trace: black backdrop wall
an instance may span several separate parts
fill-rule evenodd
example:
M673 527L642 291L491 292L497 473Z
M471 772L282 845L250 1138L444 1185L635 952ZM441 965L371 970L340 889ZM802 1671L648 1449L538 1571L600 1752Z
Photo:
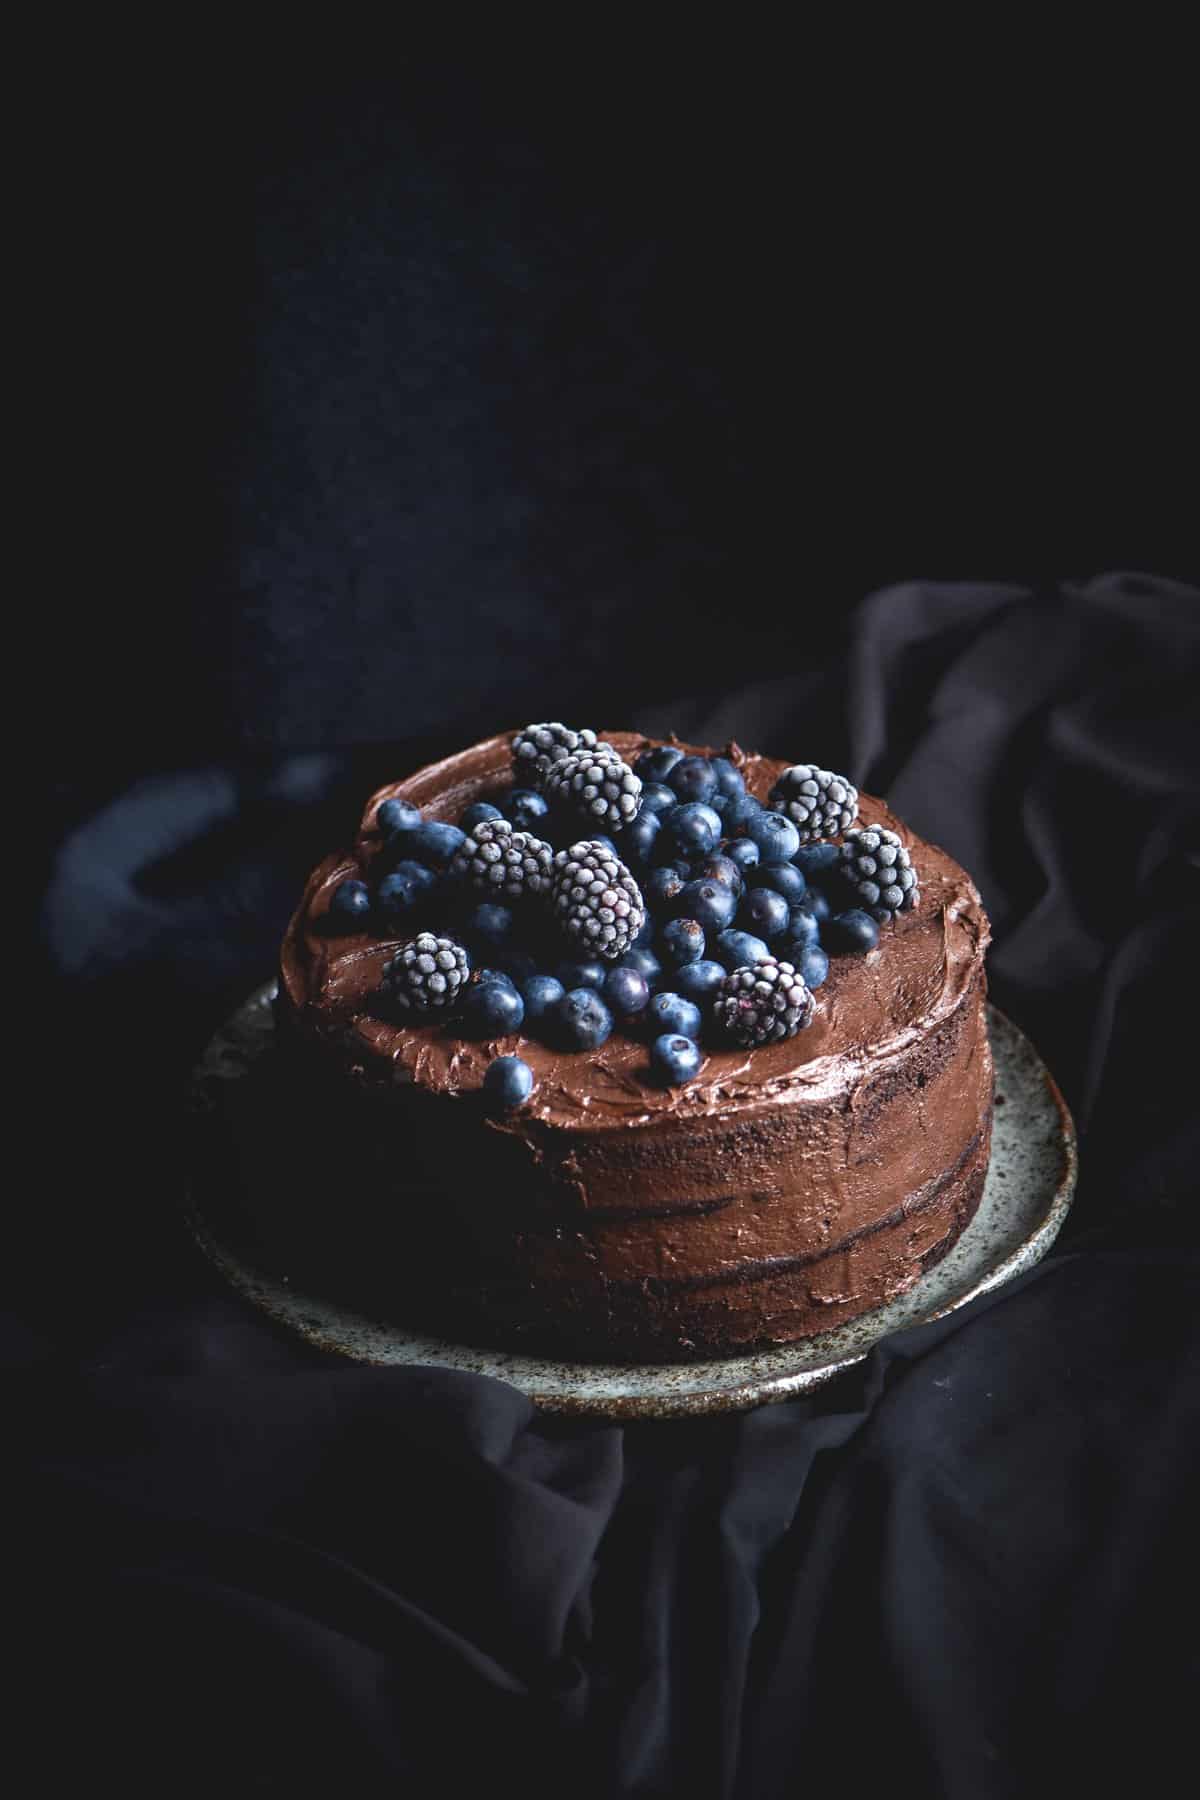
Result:
M39 1055L55 1145L5 1329L13 1382L13 1486L34 1697L146 1789L239 1768L261 1793L402 1773L443 1793L515 1769L529 1791L760 1796L914 1774L922 1792L984 1797L1166 1760L1180 1744L1197 1399L1191 1061L1162 1047L1183 1019L1195 922L1197 597L1191 503L1195 365L1169 185L1047 171L1010 130L980 133L969 170L954 169L967 97L879 142L706 82L556 100L432 66L378 87L257 83L162 96L76 169L85 196L71 250L89 285L73 443L87 577L52 659L60 720L48 756ZM621 1430L546 1423L499 1383L349 1369L274 1337L201 1269L176 1224L177 1094L193 1053L225 1009L264 976L298 884L373 786L438 750L533 715L741 740L847 769L975 871L996 924L993 991L1044 1050L1083 1126L1084 1183L1062 1251L1011 1291L889 1345L819 1398L732 1419ZM1143 141L1152 174L1173 156L1163 123Z

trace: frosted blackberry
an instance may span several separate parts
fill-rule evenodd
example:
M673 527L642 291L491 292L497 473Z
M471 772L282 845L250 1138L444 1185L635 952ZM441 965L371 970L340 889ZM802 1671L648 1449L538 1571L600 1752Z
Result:
M853 826L858 812L858 791L847 778L810 764L797 764L786 769L776 782L769 795L769 807L787 816L796 825L802 844L841 835Z
M402 949L385 967L382 982L384 995L399 1011L424 1013L454 1008L468 979L469 967L466 951L452 939L423 931Z
M552 911L561 928L583 951L614 960L629 950L645 923L645 907L641 892L625 864L593 841L583 840L562 851L554 859L555 872L551 900Z
M553 876L553 849L530 832L516 829L504 818L481 820L451 861L451 873L498 897L518 898L525 894L538 895L549 891Z
M529 724L514 737L512 745L514 776L528 780L532 786L541 788L551 767L574 753L594 749L598 735L590 729L574 730L559 722Z
M717 992L712 1014L718 1025L740 1045L757 1046L789 1038L811 1022L815 1003L808 986L792 964L772 958L736 968L724 980Z
M597 830L617 830L634 819L641 808L642 780L609 744L600 743L593 749L578 752L553 764L545 778L545 790L548 798L572 809Z
M896 833L877 827L849 832L843 843L839 870L844 882L851 888L860 904L880 923L886 923L899 913L914 908L919 898L917 879L909 853Z

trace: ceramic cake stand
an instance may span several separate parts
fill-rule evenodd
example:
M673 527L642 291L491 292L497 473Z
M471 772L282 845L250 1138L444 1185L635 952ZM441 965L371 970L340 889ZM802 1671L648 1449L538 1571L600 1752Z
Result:
M690 1415L740 1409L788 1399L812 1389L864 1357L884 1335L941 1317L1034 1266L1053 1244L1069 1208L1077 1174L1073 1122L1053 1080L1029 1041L1007 1017L989 1006L989 1033L995 1064L996 1107L990 1167L978 1212L951 1252L901 1297L826 1334L758 1354L671 1365L626 1365L559 1361L448 1342L351 1311L312 1292L298 1292L282 1274L253 1266L212 1221L220 1216L197 1179L188 1197L188 1222L201 1247L237 1291L281 1324L320 1347L371 1364L394 1366L429 1364L491 1376L514 1385L547 1410L622 1419ZM256 992L216 1033L195 1073L191 1103L200 1114L212 1108L224 1082L243 1079L260 1059L273 1053L272 983Z

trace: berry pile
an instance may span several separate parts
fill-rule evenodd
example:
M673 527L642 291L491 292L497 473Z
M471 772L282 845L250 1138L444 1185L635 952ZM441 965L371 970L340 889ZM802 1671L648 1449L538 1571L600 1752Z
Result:
M671 744L647 749L631 766L595 733L555 723L529 725L513 739L513 787L468 805L457 824L425 819L409 801L387 800L376 814L377 846L364 874L341 881L329 899L328 930L404 938L385 970L380 998L394 1016L454 1019L455 1030L490 1041L520 1032L568 1050L598 1050L615 1030L647 1042L649 1080L683 1086L704 1064L702 1045L755 1047L788 1038L811 1024L831 955L866 955L880 944L880 928L919 903L918 881L908 850L894 832L858 824L858 792L847 779L812 764L793 764L775 782L767 806L750 794L735 760L687 754ZM533 1073L520 1057L493 1055L483 1087L499 1109L521 1106L533 1091Z

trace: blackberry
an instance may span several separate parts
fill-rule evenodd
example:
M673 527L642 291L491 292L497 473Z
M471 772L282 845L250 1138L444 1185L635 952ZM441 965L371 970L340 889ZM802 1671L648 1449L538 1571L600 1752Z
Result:
M468 979L469 965L466 950L452 939L423 931L403 947L384 968L382 985L386 998L401 1012L447 1010L455 1006Z
M594 748L568 756L552 765L545 778L546 795L587 818L588 823L598 828L616 830L633 820L640 810L642 785L641 779L610 745L600 743Z
M577 752L595 748L597 734L589 729L574 730L559 722L529 724L513 738L512 752L515 775L527 778L535 788L543 786L549 770L557 763Z
M713 1011L718 1024L737 1042L749 1047L789 1038L811 1022L815 1004L809 988L791 963L770 959L734 969L726 978L718 992Z
M876 826L848 833L843 843L839 873L859 903L880 923L888 922L901 912L913 909L919 898L919 889L909 853L896 833Z
M529 832L516 829L506 818L481 820L455 854L450 865L452 874L494 894L515 898L527 894L537 895L548 891L553 878L553 851L549 845Z
M802 844L842 835L852 827L858 813L858 790L847 778L809 764L797 764L786 769L772 788L769 797L770 808L786 815L797 827Z
M641 892L625 864L591 841L583 839L555 856L551 907L559 925L581 950L614 960L628 951L645 924L645 907Z

